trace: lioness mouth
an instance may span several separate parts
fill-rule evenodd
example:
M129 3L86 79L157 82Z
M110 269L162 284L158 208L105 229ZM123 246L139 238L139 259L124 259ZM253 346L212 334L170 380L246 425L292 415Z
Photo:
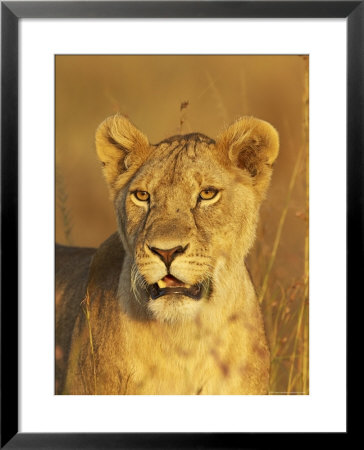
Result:
M169 274L162 279L155 283L149 286L149 291L150 295L153 300L165 295L172 294L178 294L186 296L196 300L200 300L205 290L203 284L198 284L192 285L186 284Z

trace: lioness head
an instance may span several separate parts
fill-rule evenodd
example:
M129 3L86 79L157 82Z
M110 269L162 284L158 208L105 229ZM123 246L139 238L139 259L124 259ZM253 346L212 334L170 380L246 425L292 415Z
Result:
M174 136L154 145L149 143L147 137L120 114L106 119L99 127L96 134L97 151L115 208L121 239L131 262L131 284L135 297L155 319L170 321L194 317L204 305L228 298L238 279L239 271L244 264L243 260L253 243L259 207L269 183L273 163L278 153L279 142L276 130L267 122L251 117L243 117L224 131L215 141L207 136L198 133Z

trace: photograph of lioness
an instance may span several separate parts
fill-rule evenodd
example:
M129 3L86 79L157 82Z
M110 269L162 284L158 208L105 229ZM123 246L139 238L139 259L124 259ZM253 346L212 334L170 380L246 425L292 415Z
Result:
M216 141L200 133L173 136L155 145L124 116L115 115L106 119L99 127L96 134L96 146L113 202L119 230L96 250L59 246L56 251L56 285L61 299L57 311L57 339L62 348L69 349L69 362L63 373L56 374L65 394L266 394L268 390L270 357L258 301L244 259L254 241L259 208L269 183L273 164L278 154L279 142L277 131L267 122L251 117L243 117L220 134ZM85 297L81 310L80 295Z
M309 253L308 149L309 59L307 55L56 55L55 60L55 294L54 393L60 395L307 395L309 391Z

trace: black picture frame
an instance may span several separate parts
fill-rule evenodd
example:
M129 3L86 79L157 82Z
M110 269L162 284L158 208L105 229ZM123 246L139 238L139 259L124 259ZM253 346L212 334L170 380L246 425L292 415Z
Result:
M18 56L19 52L18 35L18 23L20 18L347 18L347 230L347 305L351 301L356 302L364 270L363 255L364 188L363 184L364 160L364 1L196 1L182 2L144 1L40 2L1 2L1 183L1 448L17 449L46 448L59 449L76 448L89 449L108 448L112 449L163 448L181 449L186 448L245 448L270 447L273 440L279 436L283 445L305 444L311 433L304 433L298 438L297 434L247 433L53 433L18 433L18 225ZM315 433L315 444L319 445L324 439L327 446L327 435ZM348 439L350 427L346 433L337 433L336 440Z

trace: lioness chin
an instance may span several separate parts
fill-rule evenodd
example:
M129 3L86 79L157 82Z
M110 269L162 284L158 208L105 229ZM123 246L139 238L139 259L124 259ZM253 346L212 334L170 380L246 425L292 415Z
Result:
M56 246L56 392L66 394L267 394L269 378L269 355L260 308L244 260L253 243L260 205L270 181L272 165L278 154L279 141L277 131L269 123L250 117L244 117L225 130L215 141L199 133L171 137L154 145L122 115L116 115L105 119L96 132L96 148L115 209L119 230L96 250Z

